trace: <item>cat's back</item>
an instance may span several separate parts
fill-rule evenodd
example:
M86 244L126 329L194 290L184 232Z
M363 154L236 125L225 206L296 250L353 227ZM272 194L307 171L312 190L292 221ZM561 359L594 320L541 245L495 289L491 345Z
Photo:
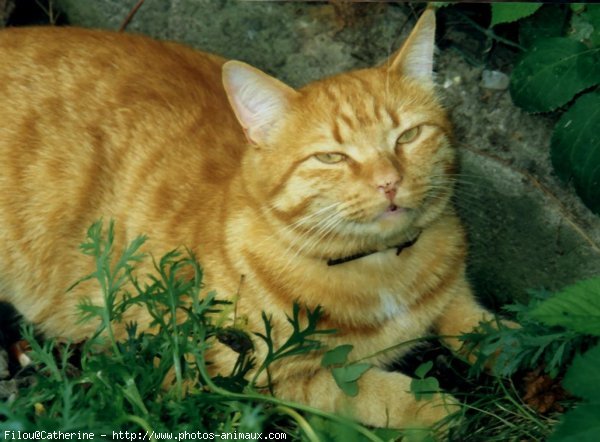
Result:
M243 145L243 135L228 104L221 80L221 69L224 59L174 43L158 41L144 36L105 31L74 28L32 27L0 30L0 154L6 159L5 166L14 172L10 184L16 185L24 173L31 179L55 171L48 183L65 184L61 179L84 179L93 176L120 183L129 182L134 185L135 170L144 169L146 176L161 169L179 174L183 158L186 168L200 168L195 175L208 181L222 180L235 173ZM98 166L98 170L86 168L86 162ZM0 174L6 178L10 170Z
M221 67L225 60L175 43L161 42L147 37L114 32L67 28L9 28L0 32L0 207L0 293L2 299L8 291L31 291L34 283L27 290L8 284L6 275L20 275L37 268L43 275L31 276L32 281L56 275L56 286L72 283L72 275L61 276L52 268L52 256L73 255L73 263L78 257L77 247L91 223L100 218L115 219L120 228L133 234L147 233L170 248L190 243L188 223L214 209L239 165L244 136L228 104L221 80Z
M175 43L158 41L144 36L78 28L33 27L29 28L11 28L0 31L0 94L1 100L0 113L11 121L25 113L30 117L52 117L56 120L67 117L89 124L94 122L93 118L107 118L112 113L111 122L135 126L134 122L126 121L127 115L140 121L151 119L160 126L171 126L176 119L193 120L207 114L227 119L231 115L221 83L221 67L225 60Z
M220 88L220 69L225 60L217 56L192 49L180 44L156 40L145 36L107 31L65 27L25 27L21 28L8 28L0 31L0 74L3 80L0 84L0 92L11 94L29 91L29 100L55 92L79 92L83 97L104 87L103 93L111 86L115 99L144 98L140 96L127 96L127 92L147 90L151 87L158 93L171 93L178 96L179 89L173 86L182 86L190 93L186 96L191 100L207 98ZM43 84L44 80L61 84Z

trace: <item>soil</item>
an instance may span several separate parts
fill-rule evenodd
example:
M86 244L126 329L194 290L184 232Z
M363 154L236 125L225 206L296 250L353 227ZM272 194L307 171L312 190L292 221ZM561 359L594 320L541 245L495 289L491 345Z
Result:
M495 307L515 299L525 300L529 290L556 290L577 280L598 274L600 267L600 218L588 211L570 187L556 178L549 160L549 143L556 115L528 115L513 105L508 90L494 90L481 87L483 69L500 70L509 75L517 55L483 38L475 28L457 24L461 10L454 6L439 12L439 47L436 68L440 92L454 124L462 167L456 202L470 236L469 274L475 290L485 304ZM421 6L392 3L347 3L337 0L326 2L271 2L220 0L146 0L127 27L127 32L144 33L160 39L176 40L202 50L245 61L295 86L339 72L373 65L385 59L397 48L412 26ZM59 19L74 25L117 30L136 1L96 0L90 2L75 0L55 0L52 21ZM473 17L488 15L489 5L470 4L467 12ZM30 1L29 8L36 8L37 2Z

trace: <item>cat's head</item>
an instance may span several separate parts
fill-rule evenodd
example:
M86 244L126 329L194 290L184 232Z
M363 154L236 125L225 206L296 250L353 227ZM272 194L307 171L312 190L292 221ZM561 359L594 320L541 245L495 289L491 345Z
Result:
M232 107L251 145L244 163L246 183L253 197L265 204L265 210L297 229L323 238L342 237L367 247L400 237L408 229L424 226L443 211L451 197L455 168L455 153L450 143L450 125L435 96L432 70L434 46L435 18L433 11L425 11L400 51L380 66L339 75L315 82L296 90L250 66L236 61L227 62L223 69L224 85Z

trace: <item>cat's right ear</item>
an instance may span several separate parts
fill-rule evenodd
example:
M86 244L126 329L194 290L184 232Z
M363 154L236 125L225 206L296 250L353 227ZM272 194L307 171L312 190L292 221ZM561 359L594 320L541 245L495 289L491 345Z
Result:
M237 61L228 61L223 65L222 72L223 85L234 112L244 131L249 142L256 145L262 145L267 141L271 130L288 107L290 102L298 92L276 79L245 63Z
M389 72L395 72L401 75L419 80L426 85L433 86L433 63L435 43L435 30L436 26L435 11L432 9L426 9L418 20L410 34L398 52L389 59L385 65Z

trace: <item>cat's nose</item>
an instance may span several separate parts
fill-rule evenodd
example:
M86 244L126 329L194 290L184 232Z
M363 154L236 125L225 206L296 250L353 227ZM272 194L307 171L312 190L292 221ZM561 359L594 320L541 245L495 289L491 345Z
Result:
M395 177L385 181L377 186L378 190L384 194L391 201L393 201L396 195L398 187L401 181L400 178Z

